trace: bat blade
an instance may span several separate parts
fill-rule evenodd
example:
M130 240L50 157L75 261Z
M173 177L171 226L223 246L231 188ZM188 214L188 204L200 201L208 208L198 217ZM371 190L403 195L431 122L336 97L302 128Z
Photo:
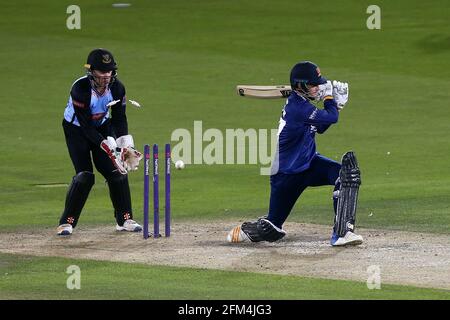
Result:
M269 86L247 85L237 85L236 89L238 95L245 97L252 97L266 99L286 98L291 94L292 90L290 85L277 85Z

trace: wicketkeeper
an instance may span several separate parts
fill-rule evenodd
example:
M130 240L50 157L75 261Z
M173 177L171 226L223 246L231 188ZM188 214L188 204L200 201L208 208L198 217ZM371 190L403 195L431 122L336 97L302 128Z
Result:
M343 109L348 100L348 84L336 81L332 83L323 77L317 65L308 61L304 61L295 65L291 71L290 81L293 91L289 97L283 109L279 124L277 149L270 178L271 191L268 215L251 222L245 222L241 225L236 227L229 233L227 238L228 242L259 241L267 241L272 242L283 238L286 234L282 227L297 200L305 189L309 187L328 185L334 186L333 195L333 203L335 215L335 221L330 243L334 246L354 245L361 244L363 237L354 233L358 193L361 182L360 172L356 158L353 152L348 152L343 155L341 163L329 159L316 152L315 135L324 133L330 126L338 121L339 112ZM314 106L310 101L323 101L324 108L320 109Z
M133 137L128 133L128 126L126 114L126 104L125 87L117 77L117 66L113 56L110 52L104 49L95 49L89 53L85 67L87 71L87 75L75 81L71 89L62 124L68 149L76 174L73 178L66 196L65 207L59 222L57 230L57 235L70 235L77 223L90 191L95 182L92 160L98 172L107 180L111 200L114 208L114 215L117 223L116 230L136 232L142 230L141 226L133 220L131 198L127 173L137 169L143 154L134 149Z

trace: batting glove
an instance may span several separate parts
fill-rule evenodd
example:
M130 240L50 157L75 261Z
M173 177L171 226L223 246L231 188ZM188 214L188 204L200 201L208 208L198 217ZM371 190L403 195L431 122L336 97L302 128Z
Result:
M125 169L124 162L124 155L127 151L127 149L125 148L118 148L115 139L112 137L108 136L107 138L102 141L100 145L101 149L105 151L115 167L116 167L119 172L124 175L127 174L127 170Z
M333 81L333 97L337 103L339 109L343 109L348 100L349 92L348 83L345 82Z
M319 101L333 98L333 87L331 81L328 81L324 84L319 85L319 89L318 98Z

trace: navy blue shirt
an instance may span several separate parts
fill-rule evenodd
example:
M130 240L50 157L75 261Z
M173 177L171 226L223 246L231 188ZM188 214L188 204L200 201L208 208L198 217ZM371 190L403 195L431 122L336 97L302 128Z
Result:
M308 169L312 160L316 153L315 134L325 132L330 125L338 121L338 112L337 105L334 99L329 99L324 101L324 109L317 108L306 99L294 92L289 97L283 109L279 123L277 148L275 158L272 165L271 174L273 175L279 172L287 174L293 174L301 172Z

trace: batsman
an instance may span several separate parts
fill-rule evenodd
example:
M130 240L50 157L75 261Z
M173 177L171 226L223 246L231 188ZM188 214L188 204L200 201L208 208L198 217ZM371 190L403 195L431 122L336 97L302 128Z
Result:
M75 170L75 174L69 187L66 197L64 210L60 218L57 234L64 236L71 235L78 222L82 210L95 181L92 161L97 170L107 181L110 196L114 209L114 215L117 223L116 230L134 232L141 231L142 227L133 219L130 191L127 172L137 169L143 154L134 149L133 137L128 133L128 124L126 114L126 104L125 87L117 77L117 66L113 56L108 50L99 48L91 51L88 56L85 66L87 74L73 83L65 110L62 124L70 157Z
M270 180L271 190L268 214L254 221L245 222L231 230L227 237L228 242L237 243L247 241L255 242L264 241L274 242L283 238L287 233L282 227L297 200L306 188L327 185L333 186L334 225L330 242L332 246L358 245L363 243L363 237L354 233L359 188L361 181L361 176L356 157L352 151L347 152L343 155L340 163L325 157L316 151L315 135L324 133L330 126L338 121L339 114L347 103L349 91L347 83L335 81L331 82L321 75L321 71L317 65L309 61L301 61L293 67L290 74L290 81L293 92L288 98L281 115L279 122L277 150L272 164ZM317 108L312 102L323 101L323 108Z

